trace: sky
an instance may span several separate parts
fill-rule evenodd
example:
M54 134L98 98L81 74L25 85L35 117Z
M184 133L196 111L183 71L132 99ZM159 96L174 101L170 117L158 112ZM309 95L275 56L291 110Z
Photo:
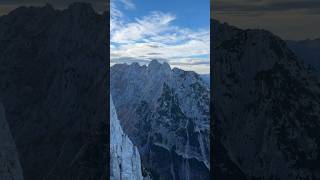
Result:
M84 2L91 3L93 7L94 7L96 11L101 13L106 10L107 5L106 0L0 0L0 15L2 15L6 14L16 8L22 6L43 6L47 4L48 3L54 6L55 8L60 9L65 9L69 5L74 2Z
M194 71L200 74L208 74L210 70L210 4L210 0L198 0L195 4L195 0L163 0L159 1L141 0L111 0L110 9L111 16L110 21L111 40L110 44L111 56L111 65L118 63L128 63L137 62L141 64L147 64L150 60L155 59L168 62L172 68L177 67L186 70Z
M213 0L213 6L212 10L213 18L245 29L248 28L256 28L268 30L286 40L294 40L315 39L320 38L320 0Z

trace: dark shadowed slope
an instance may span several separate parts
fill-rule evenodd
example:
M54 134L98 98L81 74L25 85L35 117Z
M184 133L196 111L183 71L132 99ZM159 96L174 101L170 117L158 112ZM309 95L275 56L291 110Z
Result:
M108 105L105 78L107 78L108 56L109 47L105 45L103 37L106 31L106 17L95 13L89 4L75 3L65 10L61 11L53 9L50 5L40 8L19 8L7 15L0 18L0 99L6 110L6 117L16 144L25 180L59 179L61 180L82 179L98 180L106 176L108 164L106 158L108 150L107 145L107 126L106 122Z
M5 111L3 107L2 103L0 103L0 154L0 179L3 180L23 180L23 173L19 160L17 151L16 146L13 139L11 134L10 129L6 120Z
M213 86L214 96L214 130L215 135L214 158L214 177L224 179L267 179L277 180L320 179L320 158L319 154L320 150L320 84L310 73L296 56L281 39L266 31L258 30L241 30L212 20L212 55L214 67L214 82Z

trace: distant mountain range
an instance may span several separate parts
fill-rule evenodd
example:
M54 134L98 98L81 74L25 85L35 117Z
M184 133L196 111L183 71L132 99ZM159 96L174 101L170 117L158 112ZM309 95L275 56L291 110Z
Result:
M319 81L302 62L313 64L317 58L316 53L310 55L308 50L304 49L300 51L298 49L304 46L311 47L309 43L298 45L289 41L290 49L285 41L267 31L259 30L244 30L212 20L212 38L211 55L214 66L214 82L213 86L214 102L213 110L214 118L214 124L213 169L214 179L251 179L311 180L320 178L320 158L319 154L320 150L320 104L320 85ZM315 59L308 59L315 56Z
M200 76L208 85L210 88L210 74L200 74Z
M317 74L320 78L320 39L316 39L314 40L293 41L287 41L287 43L290 49L308 66L313 69L317 71Z
M0 101L3 105L7 122L12 134L17 153L11 151L10 157L3 158L14 159L14 154L18 155L25 180L61 180L82 179L91 180L106 179L109 164L107 159L108 145L107 123L108 97L106 80L109 63L107 55L110 47L105 44L104 36L107 30L106 21L107 14L103 15L96 13L89 4L79 3L74 3L64 10L56 10L50 5L43 7L21 7L4 16L0 17ZM6 172L0 171L1 180Z
M117 64L111 67L111 92L117 113L124 131L138 148L141 156L143 168L150 174L153 179L163 179L167 180L174 179L190 180L197 179L209 179L210 159L209 136L210 131L209 124L209 87L198 74L190 71L184 71L176 68L172 69L167 63L163 63L153 60L148 65L140 66L137 62L130 65L124 64Z

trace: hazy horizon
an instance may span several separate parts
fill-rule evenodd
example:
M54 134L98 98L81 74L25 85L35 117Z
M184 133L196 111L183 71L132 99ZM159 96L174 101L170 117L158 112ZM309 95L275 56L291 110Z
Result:
M149 64L152 60L151 58L150 61L146 62L148 61L140 61L142 62L136 61L125 61L114 63L110 63L110 67L111 67L117 64L125 64L129 65L133 63L137 63L141 66L148 66ZM171 69L177 68L181 69L182 68L169 64L167 61L163 60L165 61L156 60L160 63L164 63L164 62L168 63ZM200 75L210 75L210 71L208 72L201 73L195 72ZM193 69L188 69L186 68L181 70L187 71L191 71L196 72Z
M211 9L211 17L218 20L243 29L262 29L267 30L275 34L285 40L299 40L316 39L320 38L320 24L318 23L320 19L320 0L294 0L296 1L288 0L214 0Z

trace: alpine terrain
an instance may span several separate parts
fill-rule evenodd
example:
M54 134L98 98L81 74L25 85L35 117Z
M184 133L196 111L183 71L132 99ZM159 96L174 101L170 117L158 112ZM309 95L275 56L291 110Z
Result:
M209 179L209 172L210 168L209 161L210 157L209 138L209 89L208 84L204 82L200 76L194 72L190 72L175 68L171 69L167 63L161 63L156 60L152 60L148 65L141 66L137 63L127 64L117 64L111 67L111 76L110 80L112 96L119 119L124 131L138 148L140 153L142 163L143 175L147 175L154 179L161 179L165 180L178 179L186 180Z
M108 144L107 125L109 97L106 84L109 48L105 43L104 35L107 29L106 22L107 15L97 14L89 4L79 3L74 3L64 10L57 10L49 5L42 7L21 7L4 16L0 17L0 100L5 110L5 118L9 128L1 131L1 140L0 157L0 179L6 179L8 172L4 172L3 168L17 172L16 176L9 179L21 179L23 174L25 180L91 180L106 179L108 167L107 155L109 151ZM5 123L1 115L1 126ZM13 141L9 140L11 131ZM6 167L3 167L3 163L7 163Z
M139 152L137 148L133 145L131 141L128 137L123 131L120 125L112 99L110 95L110 180L143 180L141 169L141 164Z
M267 31L261 30L244 30L212 20L211 55L214 66L213 97L214 124L213 169L215 179L246 179L251 180L255 179L274 180L311 180L320 179L320 131L320 85L319 81L304 64L302 59L291 50L283 40Z

